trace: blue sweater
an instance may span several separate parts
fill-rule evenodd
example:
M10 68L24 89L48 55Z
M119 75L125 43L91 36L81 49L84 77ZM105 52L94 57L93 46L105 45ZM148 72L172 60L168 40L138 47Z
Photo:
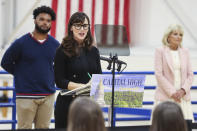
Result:
M49 95L55 92L54 83L54 74L53 63L56 50L60 43L51 36L49 34L47 38L43 43L41 43L32 37L30 33L27 34L14 41L11 45L7 50L4 55L1 62L1 66L8 72L12 74L14 76L16 92L17 97L33 96L31 97L39 96L41 97Z

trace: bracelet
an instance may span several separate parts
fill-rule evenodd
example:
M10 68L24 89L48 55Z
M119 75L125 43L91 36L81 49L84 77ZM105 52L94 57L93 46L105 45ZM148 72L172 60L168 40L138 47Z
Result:
M184 91L184 96L186 93L185 89L181 88L182 91Z

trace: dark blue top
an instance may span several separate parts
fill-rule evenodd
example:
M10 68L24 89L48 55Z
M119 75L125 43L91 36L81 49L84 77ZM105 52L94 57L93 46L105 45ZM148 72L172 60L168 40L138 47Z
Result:
M1 66L8 72L12 74L14 76L16 92L18 96L44 96L49 95L55 92L54 83L54 76L53 63L56 50L60 43L51 36L49 34L47 38L43 43L41 43L32 37L30 33L25 35L14 41L11 45L7 50L4 55L1 62Z

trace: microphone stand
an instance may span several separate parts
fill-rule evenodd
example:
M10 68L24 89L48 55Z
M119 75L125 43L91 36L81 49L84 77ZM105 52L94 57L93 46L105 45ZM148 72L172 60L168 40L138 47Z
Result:
M109 64L107 68L109 70L111 70L111 65L112 67L112 94L111 99L112 97L111 108L111 127L115 127L114 116L114 96L115 82L115 64L117 63L118 68L117 69L118 73L121 69L121 64L123 63L118 63L118 58L117 54L116 54L112 56L111 52L110 55L110 56L109 60L105 59L101 59L108 62Z
M111 127L114 127L115 126L114 117L114 95L115 81L115 63L118 59L118 58L116 53L113 57L110 53L110 58L112 61L112 96L111 111Z

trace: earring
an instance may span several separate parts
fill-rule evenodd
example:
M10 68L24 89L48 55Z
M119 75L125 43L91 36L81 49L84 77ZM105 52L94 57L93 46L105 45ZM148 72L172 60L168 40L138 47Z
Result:
M169 38L167 38L167 42L169 43Z

